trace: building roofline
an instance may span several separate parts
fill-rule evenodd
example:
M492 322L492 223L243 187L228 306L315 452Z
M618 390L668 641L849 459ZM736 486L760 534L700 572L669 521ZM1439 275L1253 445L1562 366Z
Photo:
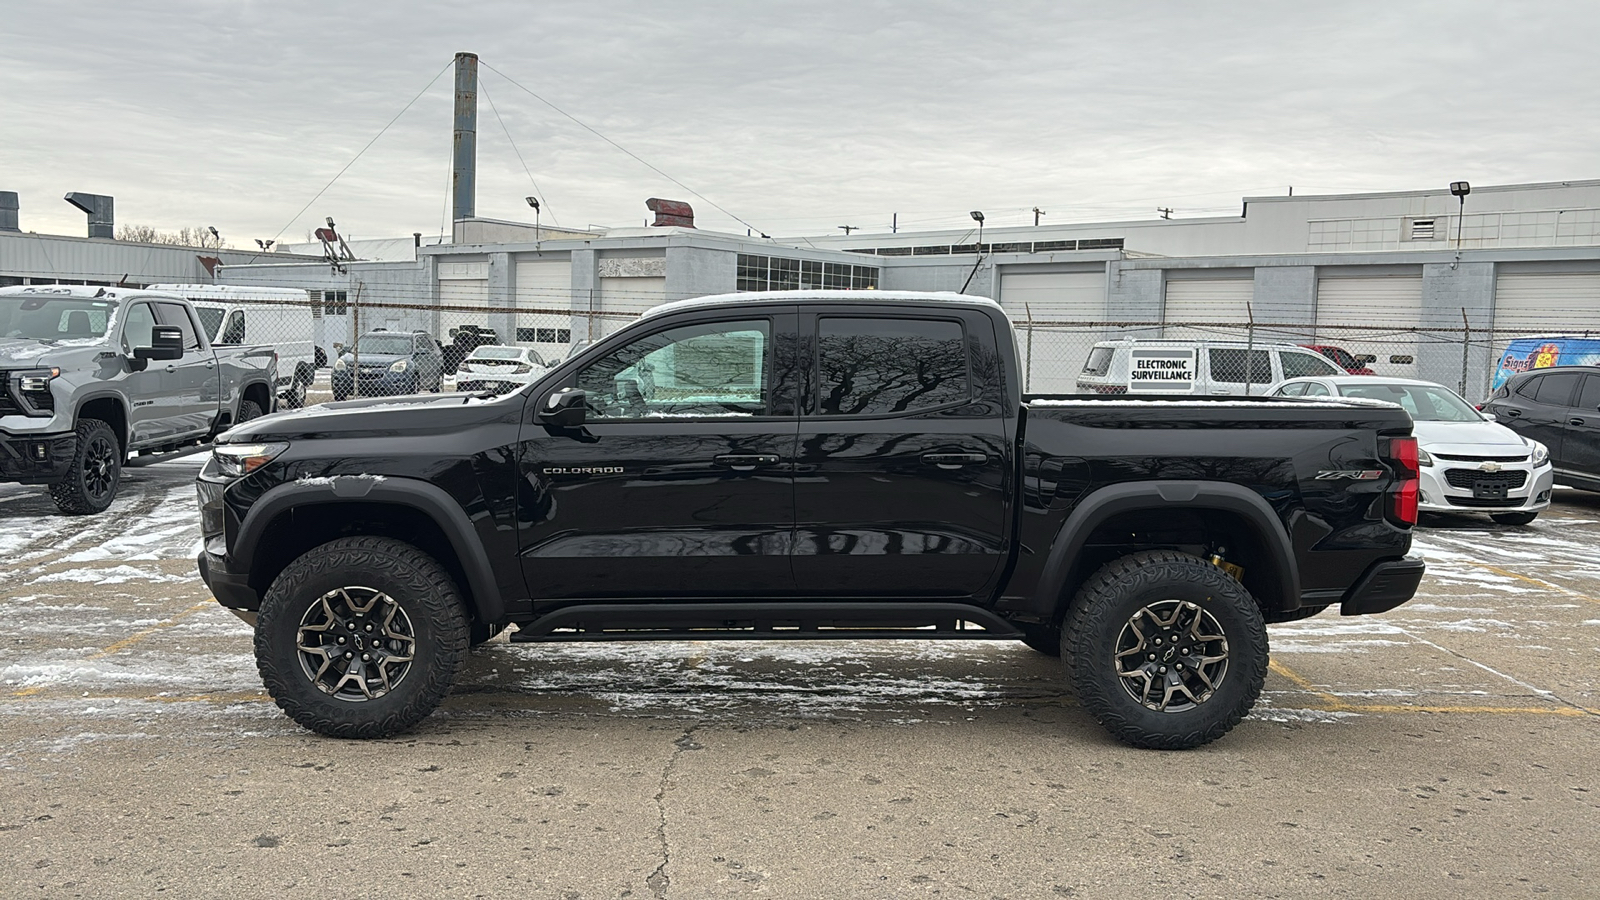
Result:
M1248 196L1243 199L1246 204L1252 203L1345 200L1388 199L1412 197L1427 197L1452 196L1448 186L1435 189L1351 193L1345 194L1315 194ZM1536 190L1556 190L1572 188L1600 187L1600 179L1497 185L1473 185L1470 190L1474 193L1497 193Z

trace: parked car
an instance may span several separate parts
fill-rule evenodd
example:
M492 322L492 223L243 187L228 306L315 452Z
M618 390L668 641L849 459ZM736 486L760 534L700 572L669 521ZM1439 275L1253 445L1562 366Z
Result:
M1392 404L1247 398L1030 397L1023 400L1011 321L996 302L955 294L783 291L702 298L661 305L555 368L526 389L492 399L458 396L356 401L288 413L231 432L198 477L204 547L196 562L215 597L253 625L258 664L271 697L300 724L329 736L378 737L413 727L438 705L470 646L515 623L514 641L903 638L1016 640L1074 661L1069 677L1080 703L1122 741L1172 750L1213 741L1237 724L1259 697L1268 663L1265 623L1304 618L1337 603L1343 616L1384 613L1413 596L1425 566L1409 553L1417 496L1416 447L1407 413Z
M1273 396L1315 398L1341 397L1394 402L1410 413L1419 445L1420 487L1419 510L1442 513L1487 512L1495 522L1510 525L1528 525L1550 504L1554 480L1549 448L1539 441L1527 439L1495 421L1495 416L1482 414L1450 388L1432 382L1374 376L1291 379L1273 388Z
M1289 343L1230 341L1123 339L1097 342L1091 350L1075 385L1080 393L1112 394L1143 393L1219 395L1265 394L1274 383L1286 378L1341 374L1323 355Z
M460 364L472 351L481 346L501 344L497 331L485 326L466 324L450 328L448 333L449 343L442 346L444 373L455 374L458 370Z
M443 360L439 345L428 333L422 331L404 332L378 330L361 335L353 348L342 354L332 367L331 385L335 401L343 401L358 393L362 396L388 396L440 391L443 379Z
M145 290L75 286L0 287L0 481L46 485L60 511L70 514L99 513L113 502L128 453L172 449L205 441L229 427L272 411L277 369L272 347L212 347L188 301L176 295Z
M283 406L296 409L304 404L306 392L314 379L316 370L327 365L327 352L316 345L315 325L309 295L305 290L198 284L156 284L151 289L178 294L189 300L195 309L208 340L216 346L240 346L252 341L272 345L278 353L278 398Z
M550 365L532 348L498 345L484 345L473 350L461 364L457 371L455 386L458 391L479 391L490 390L502 393L530 383L543 375Z
M1514 375L1492 395L1483 408L1501 423L1526 438L1549 446L1557 482L1590 491L1600 491L1600 366L1561 366Z
M1498 366L1491 384L1491 391L1498 391L1508 379L1517 374L1546 368L1566 366L1600 366L1600 338L1584 336L1550 336L1523 338L1511 341L1499 358Z
M1374 360L1371 356L1357 357L1341 347L1333 345L1320 345L1306 344L1301 347L1320 353L1349 374L1356 375L1372 375L1376 373L1367 365Z

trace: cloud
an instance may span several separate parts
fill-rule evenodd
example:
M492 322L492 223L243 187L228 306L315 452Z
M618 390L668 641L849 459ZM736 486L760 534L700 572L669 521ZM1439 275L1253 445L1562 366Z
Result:
M829 232L842 223L884 229L897 211L902 227L954 227L982 207L993 225L1031 222L1030 206L1043 206L1052 221L1149 217L1158 204L1188 215L1234 214L1242 194L1411 189L1466 178L1483 184L1596 177L1596 90L1587 38L1600 16L1591 5L1462 3L1219 4L969 3L483 3L449 7L408 1L363 5L291 2L7 4L0 88L0 189L20 191L24 229L79 234L84 220L59 198L71 189L114 194L120 223L215 225L237 245L280 232L292 241L329 214L357 238L438 232L447 202L451 104L449 71L302 217L290 220L458 51L465 49L758 228L774 234ZM642 223L649 195L691 200L706 227L744 227L642 166L485 67L482 81L562 225ZM479 109L479 215L522 219L531 185L487 102Z

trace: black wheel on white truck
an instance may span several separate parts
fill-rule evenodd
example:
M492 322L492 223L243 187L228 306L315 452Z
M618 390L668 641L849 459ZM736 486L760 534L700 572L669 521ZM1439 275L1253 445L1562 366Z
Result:
M1188 749L1214 741L1232 729L1252 707L1262 690L1268 663L1267 634L1259 606L1244 586L1214 565L1198 557L1174 551L1156 550L1134 553L1105 564L1079 591L1063 625L1063 648L1069 659L1069 673L1081 705L1118 739L1133 746L1152 749Z

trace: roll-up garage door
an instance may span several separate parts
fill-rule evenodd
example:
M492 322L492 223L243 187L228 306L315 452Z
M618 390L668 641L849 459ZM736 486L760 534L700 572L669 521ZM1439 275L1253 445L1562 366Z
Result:
M465 324L489 327L488 302L488 283L486 279L448 279L440 278L440 305L446 308L440 312L440 333L434 336L443 344L451 344L450 329ZM452 309L448 307L463 307L466 309Z
M1169 280L1166 285L1164 322L1175 323L1163 329L1163 338L1196 340L1245 338L1249 316L1249 306L1254 294L1253 279L1231 279Z
M1417 329L1421 323L1422 281L1420 274L1366 277L1320 277L1317 286L1317 343L1342 347L1353 355L1373 357L1368 365L1376 374L1400 377L1416 377Z
M1030 311L1033 319L1076 322L1100 322L1106 320L1105 275L1101 272L1047 273L1020 273L1008 274L1002 271L1000 281L1000 302L1016 322L1028 319Z
M570 262L566 260L525 260L517 261L515 286L516 326L515 342L521 345L532 346L545 358L560 358L567 354L575 326L571 315L552 311L570 309L572 299Z
M1502 274L1497 277L1494 324L1496 339L1505 338L1600 330L1600 274L1562 274Z

